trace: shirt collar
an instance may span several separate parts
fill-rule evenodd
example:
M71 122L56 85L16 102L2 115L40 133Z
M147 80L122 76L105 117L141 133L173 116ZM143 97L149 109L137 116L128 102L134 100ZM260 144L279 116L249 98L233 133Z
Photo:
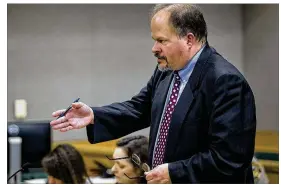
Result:
M187 82L195 66L196 62L197 62L199 57L206 45L205 43L201 48L193 57L187 64L184 68L178 71L180 77L182 82Z

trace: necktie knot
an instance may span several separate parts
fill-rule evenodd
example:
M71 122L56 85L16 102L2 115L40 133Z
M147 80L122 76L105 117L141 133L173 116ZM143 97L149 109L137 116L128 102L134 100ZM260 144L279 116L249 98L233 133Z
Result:
M174 71L175 80L178 81L180 81L180 77L178 71Z

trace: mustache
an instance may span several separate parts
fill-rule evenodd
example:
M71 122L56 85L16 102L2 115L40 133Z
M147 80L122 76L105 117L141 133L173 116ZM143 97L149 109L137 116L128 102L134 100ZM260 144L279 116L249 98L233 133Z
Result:
M162 59L167 60L165 56L160 56L159 53L155 53L154 56L159 59Z

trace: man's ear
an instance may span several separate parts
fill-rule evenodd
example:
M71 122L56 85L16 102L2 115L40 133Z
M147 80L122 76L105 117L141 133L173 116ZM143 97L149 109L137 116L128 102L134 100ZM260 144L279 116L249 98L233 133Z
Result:
M186 38L186 42L189 48L191 48L196 40L196 39L193 33L189 33L184 37Z

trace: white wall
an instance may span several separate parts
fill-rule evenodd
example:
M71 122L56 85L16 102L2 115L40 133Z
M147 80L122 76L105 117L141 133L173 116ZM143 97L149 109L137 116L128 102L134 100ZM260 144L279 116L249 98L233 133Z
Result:
M208 29L208 38L210 45L214 46L215 49L225 58L234 65L243 73L243 24L242 9L242 5L227 4L225 5L217 5L200 5L204 14Z
M8 121L13 121L13 100L20 98L26 99L28 103L28 115L27 120L50 120L52 111L66 107L79 96L83 102L93 106L103 105L114 102L126 100L138 92L146 83L150 77L156 65L156 61L151 52L152 42L150 33L148 13L152 5L53 5L47 4L35 5L8 5ZM243 58L242 5L217 5L200 5L205 15L209 31L209 42L213 47L243 72ZM79 139L86 139L85 129L65 133L53 132L54 140ZM148 130L140 132L147 135Z
M279 77L278 75L279 69L279 10L278 5L271 4L273 5L246 5L244 8L244 44L244 67L245 75L249 82L255 95L257 120L257 129L262 130L279 130L279 87L278 83Z

